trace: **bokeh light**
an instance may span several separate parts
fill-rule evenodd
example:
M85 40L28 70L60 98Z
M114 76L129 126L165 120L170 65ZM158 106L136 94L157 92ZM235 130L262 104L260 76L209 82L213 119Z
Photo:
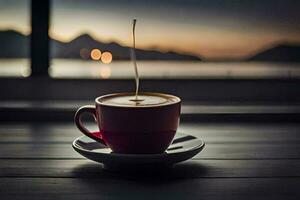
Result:
M100 70L100 74L101 78L106 79L110 78L111 74L111 70L110 67L106 66L104 68L103 66Z
M89 50L85 48L82 48L80 51L80 55L82 59L88 59L90 55L89 52Z
M94 49L92 50L90 55L93 60L100 60L101 56L101 51L98 49Z
M102 57L101 55L101 60L104 64L108 64L112 62L112 54L109 52L103 52Z

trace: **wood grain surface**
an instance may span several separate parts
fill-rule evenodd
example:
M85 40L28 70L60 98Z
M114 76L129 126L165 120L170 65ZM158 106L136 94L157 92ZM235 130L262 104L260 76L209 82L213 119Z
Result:
M1 199L130 199L254 199L300 199L300 125L292 123L182 123L179 129L180 132L193 135L202 139L207 143L205 149L191 160L175 165L173 169L159 170L115 172L106 171L101 164L85 159L74 151L71 146L71 142L77 137L81 135L72 123L1 123L0 128L0 191ZM97 129L95 125L89 123L89 127L93 130Z

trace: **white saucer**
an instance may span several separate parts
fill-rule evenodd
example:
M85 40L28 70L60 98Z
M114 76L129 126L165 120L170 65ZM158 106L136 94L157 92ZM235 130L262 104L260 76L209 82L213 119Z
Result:
M104 164L104 168L109 169L114 169L118 170L124 168L132 168L147 167L147 168L155 166L156 167L169 167L179 162L184 161L193 157L197 154L204 148L205 144L203 141L193 136L180 133L177 133L172 143L169 147L164 153L160 154L123 154L113 153L110 148L100 143L93 140L86 136L81 136L74 140L72 145L74 149L80 154L85 157L96 162Z

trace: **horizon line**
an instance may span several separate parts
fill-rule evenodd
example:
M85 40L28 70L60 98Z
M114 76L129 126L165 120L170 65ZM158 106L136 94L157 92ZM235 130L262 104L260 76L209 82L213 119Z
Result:
M196 57L202 61L218 61L216 62L223 61L240 61L251 58L251 57L264 51L275 47L280 45L299 46L300 46L300 42L290 42L282 40L283 41L276 41L270 44L258 49L258 50L248 54L248 55L237 57L226 57L208 58L202 55L196 54L192 52L177 50L176 49L162 48L157 45L148 46L148 47L137 48L135 49L152 51L158 51L162 53L175 53L189 56L193 56ZM132 47L125 44L124 44L116 39L104 40L106 39L95 38L94 34L91 33L87 31L83 31L71 37L71 39L65 41L54 36L51 36L51 34L48 34L50 39L55 40L59 42L66 43L64 44L69 43L77 38L81 36L86 35L90 37L94 40L101 43L107 44L111 43L115 43L122 47L130 48ZM31 35L31 31L27 32L23 32L14 28L9 28L1 29L0 27L0 32L11 31L15 32L24 36L29 36Z

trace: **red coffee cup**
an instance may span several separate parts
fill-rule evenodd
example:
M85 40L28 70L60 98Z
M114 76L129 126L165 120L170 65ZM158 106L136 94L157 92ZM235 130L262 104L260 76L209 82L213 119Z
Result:
M87 136L110 147L114 153L137 154L148 154L163 153L171 143L177 130L180 118L181 100L177 97L172 95L157 93L141 93L138 95L151 96L157 96L169 99L170 101L164 104L141 106L131 106L115 104L108 104L104 102L105 99L123 96L134 95L130 93L118 93L101 96L95 99L95 106L90 105L84 106L78 109L75 115L75 122L79 130ZM81 117L85 112L93 115L98 125L100 131L95 133L91 132L82 125Z

